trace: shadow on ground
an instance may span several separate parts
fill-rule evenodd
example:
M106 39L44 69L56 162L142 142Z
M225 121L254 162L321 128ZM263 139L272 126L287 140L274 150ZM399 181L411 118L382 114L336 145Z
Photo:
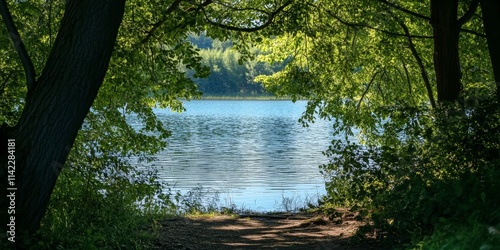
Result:
M157 244L157 249L204 249L208 250L217 249L314 249L322 250L335 249L346 249L350 250L359 249L386 249L372 239L361 242L354 235L359 226L365 223L352 219L344 220L340 223L333 223L323 216L305 215L244 215L237 217L225 215L208 217L202 217L177 218L166 220L163 224L161 240Z

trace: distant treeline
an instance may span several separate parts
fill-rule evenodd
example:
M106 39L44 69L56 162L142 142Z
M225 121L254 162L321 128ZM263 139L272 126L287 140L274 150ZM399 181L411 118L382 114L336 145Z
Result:
M233 41L222 41L211 39L202 33L198 35L194 34L189 36L189 40L201 50L200 55L203 59L203 63L209 67L211 72L208 78L192 78L194 82L198 85L204 96L259 96L268 95L261 84L254 82L254 78L259 75L269 75L282 69L283 65L271 65L267 63L254 60L240 63L241 54L232 49Z

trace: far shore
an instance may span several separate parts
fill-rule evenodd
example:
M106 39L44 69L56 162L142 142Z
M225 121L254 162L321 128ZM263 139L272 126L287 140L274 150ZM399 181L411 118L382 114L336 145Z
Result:
M287 100L291 101L293 99L289 97L278 97L270 95L271 96L218 96L208 95L206 96L202 95L200 99L201 100Z

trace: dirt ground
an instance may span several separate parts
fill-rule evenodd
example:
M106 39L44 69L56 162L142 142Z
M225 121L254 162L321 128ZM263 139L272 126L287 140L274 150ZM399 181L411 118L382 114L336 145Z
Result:
M163 222L162 235L156 249L210 250L241 249L314 249L320 250L337 249L357 250L376 249L386 249L373 240L359 241L354 235L358 227L362 226L364 223L346 216L335 223L320 215L290 214L279 214L275 215L245 215L237 216L223 215L209 216L187 217L170 219Z

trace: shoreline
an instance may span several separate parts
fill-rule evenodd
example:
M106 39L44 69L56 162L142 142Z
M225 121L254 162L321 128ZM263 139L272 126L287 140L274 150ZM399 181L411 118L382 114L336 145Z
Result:
M289 97L285 97L267 96L201 96L200 99L195 99L198 100L256 100L271 101L278 100L291 101L293 100Z

